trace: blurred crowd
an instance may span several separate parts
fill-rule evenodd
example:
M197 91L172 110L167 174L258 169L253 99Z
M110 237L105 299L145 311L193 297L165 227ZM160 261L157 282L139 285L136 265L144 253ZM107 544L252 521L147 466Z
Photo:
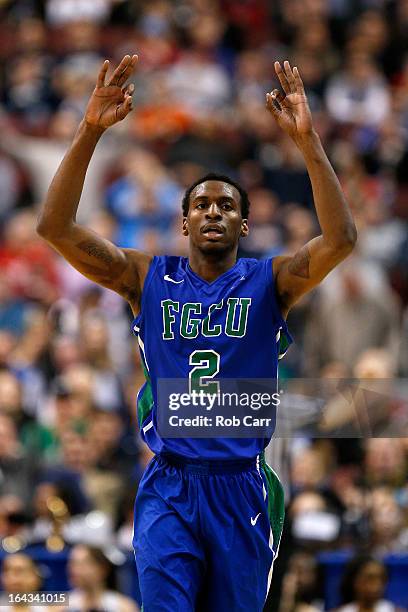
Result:
M241 244L240 256L261 258L295 251L318 232L310 184L298 149L277 127L265 108L265 93L277 86L272 62L287 59L301 72L316 126L352 208L360 238L353 254L289 314L288 324L296 341L281 366L283 377L402 379L408 375L408 0L0 0L0 540L3 551L12 554L40 543L57 550L62 540L72 546L87 545L72 555L105 566L95 549L116 560L131 549L134 494L150 453L137 437L135 397L144 379L136 343L130 334L131 311L119 297L88 282L51 250L35 233L36 216L50 182L82 116L102 61L108 57L113 65L126 53L139 53L132 115L104 135L90 166L77 218L119 245L158 254L187 254L187 241L181 234L181 198L186 187L209 170L229 174L247 189L251 203L250 234ZM281 612L310 612L321 609L322 593L309 585L318 583L316 554L324 550L347 550L368 555L408 552L407 422L399 438L313 440L306 436L289 444L288 493L289 507L281 563ZM387 581L383 565L369 556L354 563L343 603L354 601L363 590L364 572L377 572L377 601L381 599ZM20 553L12 563L31 564ZM7 588L7 566L3 571L3 588Z

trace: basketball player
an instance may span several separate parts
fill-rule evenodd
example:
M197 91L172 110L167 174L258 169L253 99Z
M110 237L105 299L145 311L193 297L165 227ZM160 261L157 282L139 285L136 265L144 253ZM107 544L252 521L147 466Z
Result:
M161 438L157 425L157 380L165 378L202 379L221 378L276 378L278 359L291 341L285 321L289 308L304 294L315 286L352 251L356 238L356 228L337 179L313 127L302 81L297 68L275 62L275 69L284 93L275 90L266 95L266 107L278 124L294 141L302 154L310 176L321 233L293 255L279 256L271 260L237 259L238 241L247 235L249 204L246 192L231 179L210 174L189 187L183 200L183 234L189 237L189 258L163 256L157 257L136 250L119 248L76 222L76 213L88 165L99 139L106 129L125 118L131 110L133 86L125 83L136 67L137 57L126 55L107 80L109 62L105 60L79 129L52 182L38 224L38 233L80 272L98 284L116 291L128 301L135 316L133 331L137 334L147 381L138 396L138 419L143 439L155 454L140 484L135 507L134 544L144 612L207 610L213 612L261 611L267 596L273 561L278 551L284 512L282 488L276 475L263 460L263 451L268 441L263 438Z

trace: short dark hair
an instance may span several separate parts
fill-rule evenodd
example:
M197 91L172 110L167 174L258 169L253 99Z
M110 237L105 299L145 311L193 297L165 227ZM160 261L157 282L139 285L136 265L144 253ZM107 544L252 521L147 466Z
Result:
M92 560L95 563L101 568L105 570L105 585L107 589L112 590L117 590L118 587L116 574L115 567L114 563L110 560L102 549L98 547L89 544L77 543L76 546L80 547L85 549Z
M381 560L368 554L361 553L349 561L346 566L341 581L340 588L342 604L346 604L355 601L355 583L357 578L361 572L368 564L375 563L379 565L383 568L385 577L387 580L387 568Z
M191 193L198 185L207 181L218 181L227 183L235 187L240 194L241 214L244 219L248 218L250 206L250 203L247 192L236 182L232 179L225 175L214 173L208 173L208 174L197 180L185 191L182 202L182 207L183 215L187 216L189 210L190 198Z

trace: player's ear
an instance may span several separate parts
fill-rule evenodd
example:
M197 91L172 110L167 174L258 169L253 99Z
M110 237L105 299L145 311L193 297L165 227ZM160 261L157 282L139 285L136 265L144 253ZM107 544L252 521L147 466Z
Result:
M182 233L184 236L188 236L189 235L188 226L187 217L183 217L182 228Z
M249 232L248 221L247 219L243 219L242 222L241 227L241 231L240 235L241 237L245 237L247 236Z

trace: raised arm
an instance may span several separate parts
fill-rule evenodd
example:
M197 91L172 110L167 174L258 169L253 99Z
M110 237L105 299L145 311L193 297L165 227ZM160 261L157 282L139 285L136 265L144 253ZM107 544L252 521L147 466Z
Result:
M114 71L107 84L105 84L109 61L105 61L101 69L84 117L80 124L73 141L58 169L51 184L38 221L37 232L74 267L89 279L122 295L130 304L135 314L138 312L141 289L152 257L136 250L119 248L90 229L76 222L76 215L85 179L86 172L99 139L107 128L124 119L132 109L133 85L125 86L127 80L134 70L138 57L126 55Z
M350 254L355 244L357 237L355 224L336 175L322 147L319 136L314 129L302 81L297 68L292 68L286 60L283 70L279 62L275 62L275 69L284 93L274 90L266 95L267 107L279 125L294 141L303 155L312 186L315 206L322 234L311 240L292 256L276 256L273 261L273 272L283 312L285 316L293 304L304 294L320 283L331 270Z

